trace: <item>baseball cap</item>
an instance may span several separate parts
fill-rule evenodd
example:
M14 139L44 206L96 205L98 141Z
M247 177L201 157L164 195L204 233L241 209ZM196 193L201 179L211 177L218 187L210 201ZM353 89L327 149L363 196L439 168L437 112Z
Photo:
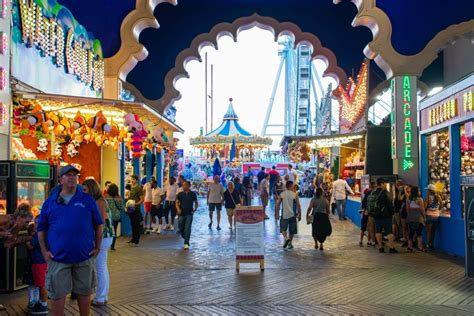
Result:
M429 184L427 188L429 190L436 191L436 189L435 185L431 184Z
M75 166L71 165L67 165L63 167L62 167L60 171L60 175L61 177L68 173L68 172L73 171L77 174L81 173L80 172Z

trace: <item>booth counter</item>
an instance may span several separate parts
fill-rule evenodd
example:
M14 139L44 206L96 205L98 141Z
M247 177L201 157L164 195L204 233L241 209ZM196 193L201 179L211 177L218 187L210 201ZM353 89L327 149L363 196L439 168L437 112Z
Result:
M467 201L462 191L466 186L461 186L461 177L473 175L474 171L474 140L473 136L474 108L472 100L474 81L474 73L449 86L438 93L422 101L419 108L420 130L420 188L425 188L430 184L434 184L442 198L443 202L435 243L435 247L449 253L460 256L465 256L465 233L464 206L472 200ZM422 194L427 194L425 189Z

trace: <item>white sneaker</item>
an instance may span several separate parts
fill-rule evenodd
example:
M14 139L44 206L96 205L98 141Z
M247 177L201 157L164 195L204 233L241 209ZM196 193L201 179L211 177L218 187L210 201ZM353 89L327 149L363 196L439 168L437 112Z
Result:
M162 226L160 225L159 224L156 228L156 233L159 234L161 233Z
M184 244L184 249L189 249L189 245L188 244Z
M170 225L169 228L170 230L174 230L174 225Z

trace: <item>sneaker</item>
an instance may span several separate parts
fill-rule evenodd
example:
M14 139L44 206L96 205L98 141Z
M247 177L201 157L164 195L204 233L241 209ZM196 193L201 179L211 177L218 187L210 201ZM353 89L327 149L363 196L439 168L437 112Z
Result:
M390 248L389 251L389 253L398 253L398 251L394 248Z
M169 230L174 230L174 225L170 225L169 228Z
M31 314L38 315L44 315L48 314L48 307L46 306L44 306L40 303L36 303L33 309L31 310L30 311Z
M384 253L385 251L383 247L381 248L379 248L379 253Z
M35 302L29 302L27 306L27 309L31 311L32 310L34 309L37 303Z
M91 305L96 306L104 306L107 304L104 300L104 302L101 302L95 299L94 298L91 302Z
M220 231L221 230L220 226L217 226L217 230Z
M294 248L291 242L289 242L287 248L289 249L293 249Z
M184 244L184 249L189 249L190 248L189 244Z
M288 244L289 246L290 240L288 239L286 239L284 244L283 247L283 248L287 248Z
M146 235L150 234L150 230L148 228L144 230L146 231L144 232Z

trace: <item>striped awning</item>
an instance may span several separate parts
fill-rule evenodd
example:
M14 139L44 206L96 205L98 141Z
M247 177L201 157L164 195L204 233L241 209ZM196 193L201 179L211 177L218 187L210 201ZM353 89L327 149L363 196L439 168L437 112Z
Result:
M216 135L223 136L235 136L239 135L244 136L252 136L252 134L248 132L243 128L242 128L238 122L238 117L233 107L232 100L231 98L226 114L224 116L223 121L220 126L206 135L207 136L212 136Z

